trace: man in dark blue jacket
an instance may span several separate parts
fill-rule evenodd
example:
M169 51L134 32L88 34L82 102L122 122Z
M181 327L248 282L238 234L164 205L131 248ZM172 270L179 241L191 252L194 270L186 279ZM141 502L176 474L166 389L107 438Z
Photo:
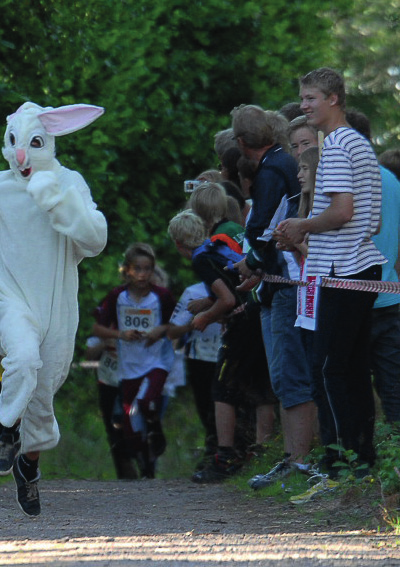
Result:
M278 113L266 112L260 107L252 105L243 105L232 111L232 126L239 148L244 156L257 162L258 166L250 192L252 200L252 209L246 228L245 236L251 247L245 260L238 264L241 274L248 279L258 267L270 274L299 279L298 267L292 254L278 250L272 236L273 231L284 218L296 215L299 195L301 190L297 177L297 164L294 158L285 151L278 141L284 137L288 124ZM261 313L264 340L268 361L272 386L280 402L285 454L283 460L267 474L257 475L248 481L252 488L259 489L285 476L295 469L304 467L303 458L308 454L313 435L313 426L315 418L315 408L311 394L311 373L300 329L294 326L296 315L296 287L284 285L268 285L264 283L258 291L262 304Z

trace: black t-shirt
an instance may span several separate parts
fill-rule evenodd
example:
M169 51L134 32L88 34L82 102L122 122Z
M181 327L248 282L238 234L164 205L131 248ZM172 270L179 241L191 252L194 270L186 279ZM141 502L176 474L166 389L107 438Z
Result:
M221 279L235 297L236 301L236 307L245 303L247 294L242 292L238 292L236 288L240 283L239 274L236 270L224 270L224 267L229 263L222 258L221 261L217 261L214 255L205 252L199 254L193 259L192 264L194 270L199 278L208 288L211 297L215 298L215 294L212 292L211 287L216 280Z

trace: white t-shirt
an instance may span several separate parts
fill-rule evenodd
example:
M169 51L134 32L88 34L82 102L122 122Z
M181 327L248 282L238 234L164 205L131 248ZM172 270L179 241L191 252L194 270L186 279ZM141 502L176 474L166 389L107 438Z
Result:
M190 336L188 340L189 346L188 358L212 362L216 362L218 352L221 342L221 325L218 323L212 323L202 332L195 330L191 331ZM179 326L187 325L193 318L193 314L188 311L187 306L193 300L208 297L206 286L202 283L198 283L186 288L179 300L171 317L170 323Z
M147 347L144 341L118 341L118 375L120 380L139 378L156 368L170 371L174 358L174 351L170 340L164 337L152 345ZM152 291L138 302L129 294L128 290L124 290L119 295L117 301L117 309L118 327L120 331L129 330L136 330L148 332L162 323L160 297Z
M106 348L103 351L99 360L99 364L97 370L97 375L98 381L106 385L116 387L118 386L118 376L117 371L118 363L116 350L110 350ZM104 342L101 339L93 336L88 338L86 343L88 347L94 347Z

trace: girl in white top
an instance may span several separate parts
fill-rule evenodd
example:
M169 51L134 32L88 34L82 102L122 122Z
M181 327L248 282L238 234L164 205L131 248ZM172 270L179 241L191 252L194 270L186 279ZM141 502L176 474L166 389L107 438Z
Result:
M320 276L308 276L307 271L307 245L304 241L298 248L301 253L300 262L300 272L302 281L308 283L308 287L298 286L298 292L297 319L295 325L311 331L315 331L315 319L320 280ZM316 172L319 160L319 151L318 147L314 146L305 150L300 156L298 178L302 188L298 214L299 218L307 218L311 213L314 196Z

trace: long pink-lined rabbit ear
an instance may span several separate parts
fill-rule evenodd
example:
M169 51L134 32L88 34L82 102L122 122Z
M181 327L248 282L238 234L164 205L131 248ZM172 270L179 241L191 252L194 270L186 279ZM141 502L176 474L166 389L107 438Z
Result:
M84 128L101 116L104 112L104 108L96 106L83 104L75 104L61 107L49 110L45 110L37 116L43 125L47 133L56 136L60 136L68 134Z

